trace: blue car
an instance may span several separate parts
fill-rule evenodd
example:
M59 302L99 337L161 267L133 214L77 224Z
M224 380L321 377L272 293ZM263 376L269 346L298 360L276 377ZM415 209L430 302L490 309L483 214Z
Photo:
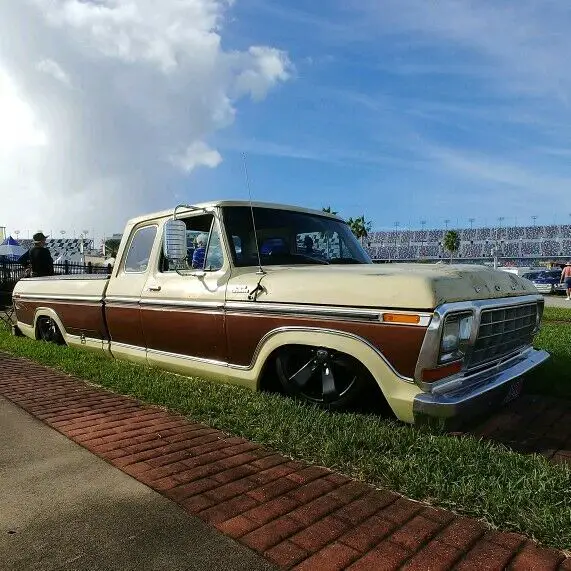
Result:
M561 269L551 270L542 272L531 280L538 292L546 294L565 293L566 291L566 285L560 283L561 275Z

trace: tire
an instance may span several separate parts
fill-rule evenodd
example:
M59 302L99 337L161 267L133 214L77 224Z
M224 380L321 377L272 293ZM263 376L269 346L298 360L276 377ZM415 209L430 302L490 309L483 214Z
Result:
M64 339L55 321L48 317L39 317L36 326L37 330L37 338L40 340L60 345L64 344Z
M370 375L361 363L349 355L329 349L298 345L283 347L276 356L276 370L278 378L286 394L306 402L312 403L329 410L345 410L356 403L367 391L371 387Z

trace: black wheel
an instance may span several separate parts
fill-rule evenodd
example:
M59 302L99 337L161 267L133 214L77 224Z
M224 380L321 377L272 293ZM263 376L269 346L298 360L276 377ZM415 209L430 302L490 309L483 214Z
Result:
M281 349L276 358L277 375L286 393L290 395L332 410L339 410L344 409L355 403L369 385L369 374L360 362L347 355L330 349L305 346L289 346Z
M55 321L48 317L42 317L38 319L37 327L38 335L38 339L48 342L59 344L63 344L63 338Z

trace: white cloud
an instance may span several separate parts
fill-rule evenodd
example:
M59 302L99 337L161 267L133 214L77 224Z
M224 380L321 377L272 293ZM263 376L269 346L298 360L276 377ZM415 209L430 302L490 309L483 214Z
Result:
M62 68L58 63L50 59L43 59L37 63L37 68L38 70L51 76L62 83L68 87L71 87L71 81L68 75Z
M254 100L260 100L264 98L269 88L274 86L281 81L285 81L290 78L291 68L286 54L282 51L276 49L263 46L251 46L248 52L249 66L240 73L236 79L235 86L238 94L250 93Z
M21 98L11 78L0 69L0 152L5 153L11 153L21 149L27 150L31 147L42 146L46 144L46 136L39 126L32 110Z
M28 0L20 2L0 2L0 33L5 47L0 62L0 71L14 87L9 106L0 94L0 120L10 117L7 130L3 123L0 138L11 151L0 155L0 199L11 198L0 214L3 224L25 228L52 226L69 229L73 224L106 232L119 230L127 217L171 205L182 172L190 173L202 165L214 169L222 159L218 151L207 146L204 141L234 121L239 97L263 99L267 92L289 78L293 68L286 53L269 46L256 46L240 51L223 48L224 25L231 2L227 0ZM186 200L200 200L206 196L198 191ZM28 148L33 141L45 143L43 147ZM24 134L28 145L25 149L19 143ZM27 29L25 42L18 30ZM61 90L62 83L75 87Z
M219 152L211 148L203 142L199 141L188 146L184 153L177 155L171 156L171 163L188 173L192 172L197 166L205 166L210 168L214 168L222 162L222 158Z

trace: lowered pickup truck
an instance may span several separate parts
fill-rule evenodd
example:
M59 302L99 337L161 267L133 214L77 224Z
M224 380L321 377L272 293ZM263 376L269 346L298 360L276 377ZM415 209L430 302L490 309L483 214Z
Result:
M530 282L508 273L470 265L425 264L375 265L341 218L322 212L277 204L222 201L174 209L133 219L126 226L111 276L81 275L21 279L13 291L18 333L37 339L83 346L176 372L261 389L276 387L288 394L330 409L345 409L374 390L401 421L412 422L472 417L519 396L524 375L550 356L531 347L543 313L543 298Z

